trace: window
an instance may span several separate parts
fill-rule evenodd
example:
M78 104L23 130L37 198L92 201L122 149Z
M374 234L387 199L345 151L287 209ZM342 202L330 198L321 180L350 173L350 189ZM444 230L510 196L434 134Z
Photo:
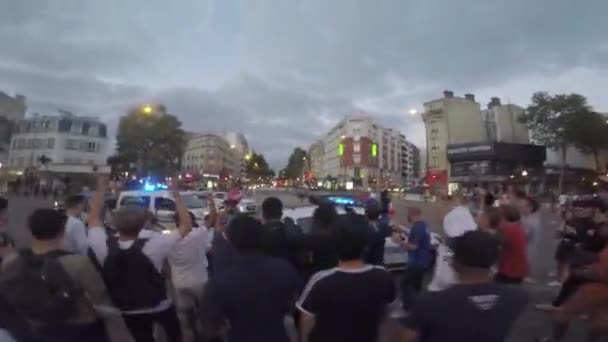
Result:
M34 149L38 149L42 147L42 140L40 139L32 139L32 146Z
M354 145L353 143L353 149L354 153L360 153L360 145L359 143L355 143Z
M71 126L70 132L73 133L81 134L82 132L82 123L78 122L74 122Z
M155 201L154 206L156 210L161 210L174 211L176 210L176 206L174 201L170 199L159 197L161 198L156 198Z
M353 163L356 164L360 164L361 162L361 155L359 154L353 154Z
M84 147L84 150L87 152L97 152L97 144L94 142L85 142L83 143Z
M78 140L72 139L67 139L65 145L65 149L70 150L78 150L79 148L79 144Z
M120 206L133 206L142 207L147 209L149 207L150 201L150 197L148 196L126 196L122 198L120 202Z

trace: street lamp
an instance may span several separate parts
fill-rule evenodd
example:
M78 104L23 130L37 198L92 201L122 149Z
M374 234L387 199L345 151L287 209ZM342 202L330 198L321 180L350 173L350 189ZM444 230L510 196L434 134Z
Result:
M527 170L523 170L521 173L522 176L524 177L528 176L528 174Z
M341 139L343 140L347 137L345 135L341 135Z
M415 109L410 109L409 112L410 115L415 115L417 114L417 110Z
M251 160L251 154L247 154L246 156L245 154L245 160L247 161Z
M231 144L230 147L230 149L235 149L236 146L233 144Z
M153 110L153 109L150 105L146 105L142 107L142 112L146 114L151 114Z

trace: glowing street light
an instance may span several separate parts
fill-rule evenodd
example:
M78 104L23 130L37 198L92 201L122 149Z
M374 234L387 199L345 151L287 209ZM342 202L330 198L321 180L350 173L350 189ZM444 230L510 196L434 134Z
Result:
M341 135L341 139L343 140L347 137L345 135Z
M142 112L146 114L151 114L153 110L153 108L149 105L147 105L142 107Z
M521 174L524 178L525 177L529 175L528 174L527 170L523 170Z
M409 112L410 115L415 115L417 114L417 110L415 109L410 109Z
M245 160L247 161L251 160L251 154L247 154L246 156L245 154Z
M230 147L230 149L234 149L237 147L233 144L231 144Z
M598 186L598 182L593 182L593 186Z

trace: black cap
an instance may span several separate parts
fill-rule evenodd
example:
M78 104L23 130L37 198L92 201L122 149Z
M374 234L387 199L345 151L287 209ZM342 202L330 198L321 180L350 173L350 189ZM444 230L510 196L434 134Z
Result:
M498 238L495 236L480 230L473 230L475 231L470 231L457 238L454 244L454 260L463 266L478 268L489 268L497 262L500 250L500 246Z

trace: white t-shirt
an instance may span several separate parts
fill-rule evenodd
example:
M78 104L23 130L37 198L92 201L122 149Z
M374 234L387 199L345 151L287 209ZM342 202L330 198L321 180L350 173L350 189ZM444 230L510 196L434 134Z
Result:
M178 231L174 231L169 234L161 234L152 232L149 236L146 234L140 234L140 237L148 239L142 250L143 254L147 256L159 272L162 272L162 267L164 262L168 257L172 249L182 238ZM103 265L108 254L107 237L105 229L100 227L93 227L89 229L87 239L90 247L94 253L99 263ZM122 312L125 314L138 314L160 312L168 309L171 305L171 299L166 299L157 306L153 308L129 311ZM123 241L119 240L118 242L120 249L127 249L132 246L135 240Z
M171 269L173 285L177 288L189 288L204 285L208 278L207 268L208 264L206 253L211 247L211 241L209 231L205 226L201 228L193 228L191 232L182 239L178 241L172 249L168 258ZM142 230L139 235L139 238L149 238L156 235L163 235L160 233L148 230Z
M87 238L87 234L85 225L81 219L74 216L69 215L66 222L65 227L65 233L63 245L64 249L70 252L79 254L84 255L87 253L88 245Z
M457 206L451 210L447 213L443 220L443 227L444 231L449 238L458 237L469 231L475 230L478 227L468 207L464 206Z
M560 194L558 198L559 205L564 206L566 205L568 200L568 196L564 194Z

